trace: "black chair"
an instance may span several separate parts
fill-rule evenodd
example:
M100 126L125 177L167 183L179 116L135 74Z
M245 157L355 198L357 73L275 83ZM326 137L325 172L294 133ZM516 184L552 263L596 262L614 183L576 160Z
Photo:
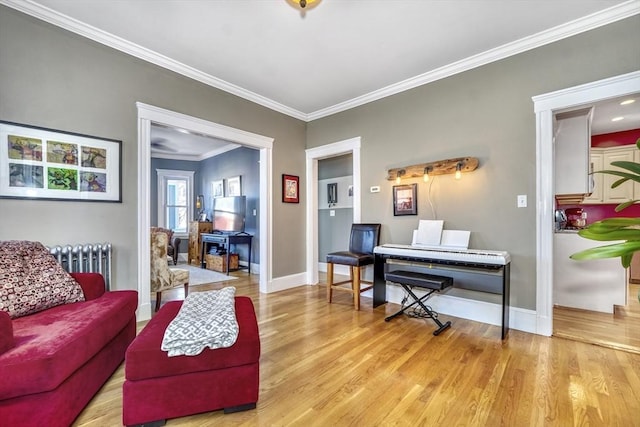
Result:
M373 288L373 282L361 280L361 267L374 264L374 256L373 251L375 246L379 245L380 233L381 224L352 224L348 251L344 251L329 253L326 258L327 266L327 301L331 303L333 290L347 291L353 293L354 306L356 310L360 310L360 293ZM334 264L345 265L350 266L350 280L333 283ZM340 286L351 282L351 287L344 287ZM365 287L361 287L362 283L369 285Z

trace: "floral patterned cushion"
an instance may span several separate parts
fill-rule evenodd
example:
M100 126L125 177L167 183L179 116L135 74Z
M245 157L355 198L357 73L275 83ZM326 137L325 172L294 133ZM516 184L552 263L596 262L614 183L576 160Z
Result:
M167 229L165 228L152 226L151 229L151 233L155 233L160 232L165 233L167 236L167 241L170 246L174 233L173 230Z
M38 312L52 307L73 302L84 301L84 295L81 287L62 267L41 243L26 241L1 241L0 246L0 310L8 312L11 318L15 318Z
M150 239L150 259L151 263L150 274L150 287L152 292L159 292L179 286L189 282L189 274L188 270L172 268L168 267L166 259L167 255L167 238L166 233L160 232L152 232Z

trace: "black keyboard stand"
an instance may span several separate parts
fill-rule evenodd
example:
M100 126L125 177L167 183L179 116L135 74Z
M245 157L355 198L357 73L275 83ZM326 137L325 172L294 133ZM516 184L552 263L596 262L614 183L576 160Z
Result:
M438 319L438 314L424 303L434 292L438 292L453 285L453 281L451 277L438 276L409 271L396 270L385 275L386 280L399 284L413 300L409 305L403 307L397 312L385 318L386 323L400 315L413 306L417 304L423 309L426 314L425 318L429 318L433 320L439 328L432 333L435 337L452 325L450 321L443 323ZM420 298L413 291L413 287L417 287L429 289L427 293Z

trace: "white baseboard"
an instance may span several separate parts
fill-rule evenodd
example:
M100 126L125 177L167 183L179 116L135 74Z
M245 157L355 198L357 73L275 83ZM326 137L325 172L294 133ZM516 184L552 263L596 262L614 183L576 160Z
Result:
M441 294L434 294L428 301L428 305L432 307L436 312L451 316L498 326L502 325L502 308L500 304ZM537 324L538 320L536 311L517 307L510 307L509 314L509 328L529 333L536 334L538 329ZM306 273L299 273L289 276L274 278L269 288L271 292L294 288L306 284ZM387 301L400 305L405 294L401 287L394 285L387 285ZM348 266L334 265L334 274L349 275ZM319 263L319 271L326 271L326 263ZM372 298L372 289L361 295ZM417 296L422 296L425 292L414 290ZM373 271L367 271L364 276L370 276Z
M260 272L260 264L252 263L251 264L250 272L253 274L259 274ZM247 267L247 261L243 261L241 259L238 263L240 267L245 268Z
M428 299L428 305L432 307L434 311L443 314L494 325L501 326L502 322L502 306L499 304L447 295L435 294ZM535 311L516 307L510 307L509 314L509 328L512 329L530 333L536 333L536 327L537 317ZM401 287L393 285L387 285L387 301L400 305L404 296L404 292ZM414 293L419 297L423 296L425 292L414 289ZM372 289L362 294L366 296L372 297Z
M280 291L297 287L302 286L306 286L306 273L299 273L291 275L275 278L274 277L268 287L269 289L269 293L274 292Z
M136 322L147 321L145 320L150 320L152 316L151 305L150 303L144 303L146 304L139 305L136 312Z

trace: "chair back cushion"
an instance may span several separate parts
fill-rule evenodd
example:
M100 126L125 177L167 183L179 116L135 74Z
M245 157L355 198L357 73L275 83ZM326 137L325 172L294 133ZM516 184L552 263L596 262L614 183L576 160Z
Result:
M168 238L166 233L162 232L152 232L150 242L150 273L151 291L156 292L165 288L170 287L171 281L171 274L167 262L167 248Z
M349 252L361 254L373 254L374 247L379 245L380 233L381 224L352 224L349 248Z
M173 230L168 229L161 227L157 227L153 226L152 228L151 226L151 233L160 232L164 233L168 236L167 237L168 242L171 242L172 238L174 233Z
M189 271L184 269L169 268L166 258L167 256L167 237L166 233L160 232L151 233L150 244L150 288L152 292L158 292L188 283L189 279Z

